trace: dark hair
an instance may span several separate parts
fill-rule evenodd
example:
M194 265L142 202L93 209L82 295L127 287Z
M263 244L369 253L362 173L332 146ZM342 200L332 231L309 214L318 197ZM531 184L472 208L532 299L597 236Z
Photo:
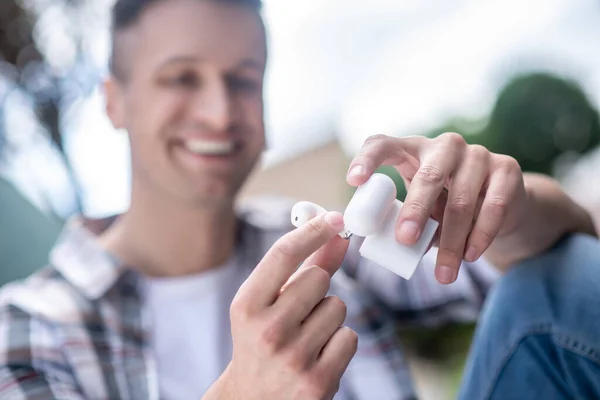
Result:
M115 75L117 71L115 52L116 42L115 37L117 33L133 25L139 18L142 13L152 4L168 0L117 0L112 10L112 53L110 63L110 70ZM261 10L262 0L203 0L207 1L236 4L247 6L256 10L257 12Z
M135 23L136 21L145 9L152 4L166 0L117 0L112 11L112 30L115 32L126 28ZM237 4L249 6L259 11L261 9L262 1L260 0L211 0L210 1Z

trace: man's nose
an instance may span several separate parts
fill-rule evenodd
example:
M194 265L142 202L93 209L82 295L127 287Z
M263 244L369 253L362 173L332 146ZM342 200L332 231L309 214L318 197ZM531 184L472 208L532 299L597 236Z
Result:
M204 87L196 97L193 106L193 113L195 118L200 122L215 132L223 132L229 129L231 122L231 100L229 91L226 83L221 79L213 79L205 83Z

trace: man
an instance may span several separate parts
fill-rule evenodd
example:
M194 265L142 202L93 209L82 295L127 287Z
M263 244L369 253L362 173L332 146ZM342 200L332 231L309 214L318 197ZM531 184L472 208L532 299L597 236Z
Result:
M355 249L336 235L343 227L342 215L333 211L291 231L288 213L271 209L267 220L254 211L235 212L235 196L264 147L262 87L267 54L259 0L119 0L114 8L112 73L106 84L107 112L116 128L127 129L131 143L132 169L131 207L124 215L100 221L78 219L71 224L51 254L50 266L22 283L5 288L0 300L0 398L127 399L409 399L415 396L406 364L393 335L396 323L436 324L443 321L475 319L494 276L481 254L502 270L549 249L568 232L594 232L589 217L548 178L522 175L515 160L466 143L457 134L447 134L437 139L374 137L367 141L349 169L348 184L361 185L380 164L395 165L411 188L398 227L398 241L414 244L428 216L433 215L440 221L439 250L430 252L410 282L358 258ZM485 335L475 355L486 356Z

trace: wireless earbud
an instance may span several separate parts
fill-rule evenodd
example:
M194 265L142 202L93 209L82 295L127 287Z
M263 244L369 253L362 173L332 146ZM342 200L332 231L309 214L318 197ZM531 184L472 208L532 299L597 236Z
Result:
M410 279L428 248L439 225L437 221L429 218L418 242L411 246L406 246L399 243L395 236L396 226L403 203L396 199L396 188L392 179L384 174L375 173L362 185L358 188L348 205L344 214L346 229L338 235L348 238L353 234L366 237L359 250L361 256L389 270L406 279ZM323 208L313 203L303 201L295 205L292 210L292 224L298 227L316 216L326 212Z
M310 220L314 218L319 215L325 214L327 210L320 206L316 204L306 201L301 201L303 202L296 203L292 209L291 214L291 222L295 227L299 227L306 223ZM352 234L345 229L337 235L345 239L349 239Z
M295 227L299 227L319 215L323 214L327 212L324 208L316 204L307 201L303 201L294 205L292 209L291 216L291 222Z

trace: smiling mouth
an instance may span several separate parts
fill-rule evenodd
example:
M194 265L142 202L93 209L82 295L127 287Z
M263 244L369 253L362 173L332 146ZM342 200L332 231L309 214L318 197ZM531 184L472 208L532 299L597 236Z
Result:
M197 155L206 156L225 156L232 155L236 150L236 143L233 141L222 141L224 140L217 141L193 139L194 140L187 140L183 143L186 149L193 153Z

